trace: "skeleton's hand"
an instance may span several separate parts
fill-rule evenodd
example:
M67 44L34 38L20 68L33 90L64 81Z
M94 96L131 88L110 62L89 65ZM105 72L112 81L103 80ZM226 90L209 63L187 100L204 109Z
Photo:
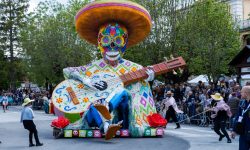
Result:
M84 85L88 86L90 89L95 90L99 90L93 85L95 85L95 81L94 83L90 78L82 78L81 81Z
M153 81L155 76L154 71L150 68L149 67L146 71L147 75L148 73L148 77L145 81L149 82L147 81Z

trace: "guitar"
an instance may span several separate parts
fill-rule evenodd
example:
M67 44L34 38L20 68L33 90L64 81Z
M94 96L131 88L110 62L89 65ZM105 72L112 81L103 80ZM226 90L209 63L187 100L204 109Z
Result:
M82 113L87 110L90 104L96 101L105 99L106 100L110 99L117 89L123 88L123 87L140 80L146 79L148 76L146 72L147 67L141 69L134 72L129 72L119 76L116 73L110 72L101 71L94 74L90 77L91 81L95 81L94 82L93 86L98 90L94 90L83 84L79 81L71 79L64 80L64 81L57 85L53 92L52 97L52 101L56 109L58 109L62 112L67 113ZM177 58L154 65L150 68L155 72L155 75L160 75L160 74L172 71L176 69L185 67L186 64L182 57L177 57Z

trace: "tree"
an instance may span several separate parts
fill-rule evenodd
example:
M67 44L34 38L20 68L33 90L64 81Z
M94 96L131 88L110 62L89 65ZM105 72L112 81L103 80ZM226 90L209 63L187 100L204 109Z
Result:
M218 2L214 0L202 0L194 3L183 20L179 20L176 30L177 37L176 40L176 49L177 54L184 56L188 64L189 69L192 74L207 74L210 80L217 81L217 77L221 74L225 74L228 73L228 64L238 51L240 46L239 32L235 25L231 15L230 14L228 5L225 3Z
M177 23L184 18L187 10L189 10L194 2L194 0L153 0L149 1L139 0L133 0L139 3L147 9L151 15L153 26L150 34L146 40L140 44L129 49L127 51L124 56L125 58L146 66L158 63L165 60L164 57L168 57L173 54L176 54L177 57L176 51L177 47L176 44L177 32L176 34ZM189 74L183 72L180 77L172 74L173 73L168 73L167 78L171 78L172 81L177 78L178 82L186 81ZM167 75L163 75L157 78L163 78L164 81Z
M5 69L8 69L9 75L8 73L8 78L10 86L10 89L14 89L15 87L16 82L17 78L16 74L17 72L17 68L15 65L17 64L16 60L18 60L17 56L21 57L20 56L22 53L22 49L20 46L20 30L25 24L25 12L27 11L28 5L28 0L1 0L0 3L0 7L1 11L0 16L0 35L1 39L0 44L0 49L7 57L8 58L4 61L8 61L9 66ZM7 66L5 63L5 67Z
M3 51L0 51L0 69L1 67L0 72L0 78L1 76L0 83L0 91L2 91L2 90L7 88L8 87L8 83L7 81L8 79L6 65L7 67Z
M62 71L64 67L85 65L95 58L94 51L96 49L79 38L76 32L74 24L74 16L81 7L85 5L87 1L74 0L69 2L66 6L61 4L54 1L49 1L42 3L40 3L36 10L28 16L28 26L22 32L22 41L23 49L25 50L27 63L29 67L29 79L33 81L42 85L47 77L51 82L56 83L56 84L63 80L63 75Z

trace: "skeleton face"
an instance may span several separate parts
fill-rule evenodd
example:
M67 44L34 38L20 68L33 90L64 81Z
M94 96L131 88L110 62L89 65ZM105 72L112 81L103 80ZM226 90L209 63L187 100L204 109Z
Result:
M74 136L78 136L78 130L73 130L73 134Z
M103 58L110 64L117 64L117 63L121 58L122 55L125 51L127 43L128 36L126 28L120 25L116 24L106 24L100 28L98 36L98 46L101 51Z

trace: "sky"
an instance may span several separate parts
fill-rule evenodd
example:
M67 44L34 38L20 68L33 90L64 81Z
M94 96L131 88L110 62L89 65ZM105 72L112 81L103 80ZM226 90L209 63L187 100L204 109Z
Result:
M30 3L29 11L31 11L40 3L38 2L43 2L47 0L30 0L29 5ZM66 4L68 0L56 0L61 3Z

